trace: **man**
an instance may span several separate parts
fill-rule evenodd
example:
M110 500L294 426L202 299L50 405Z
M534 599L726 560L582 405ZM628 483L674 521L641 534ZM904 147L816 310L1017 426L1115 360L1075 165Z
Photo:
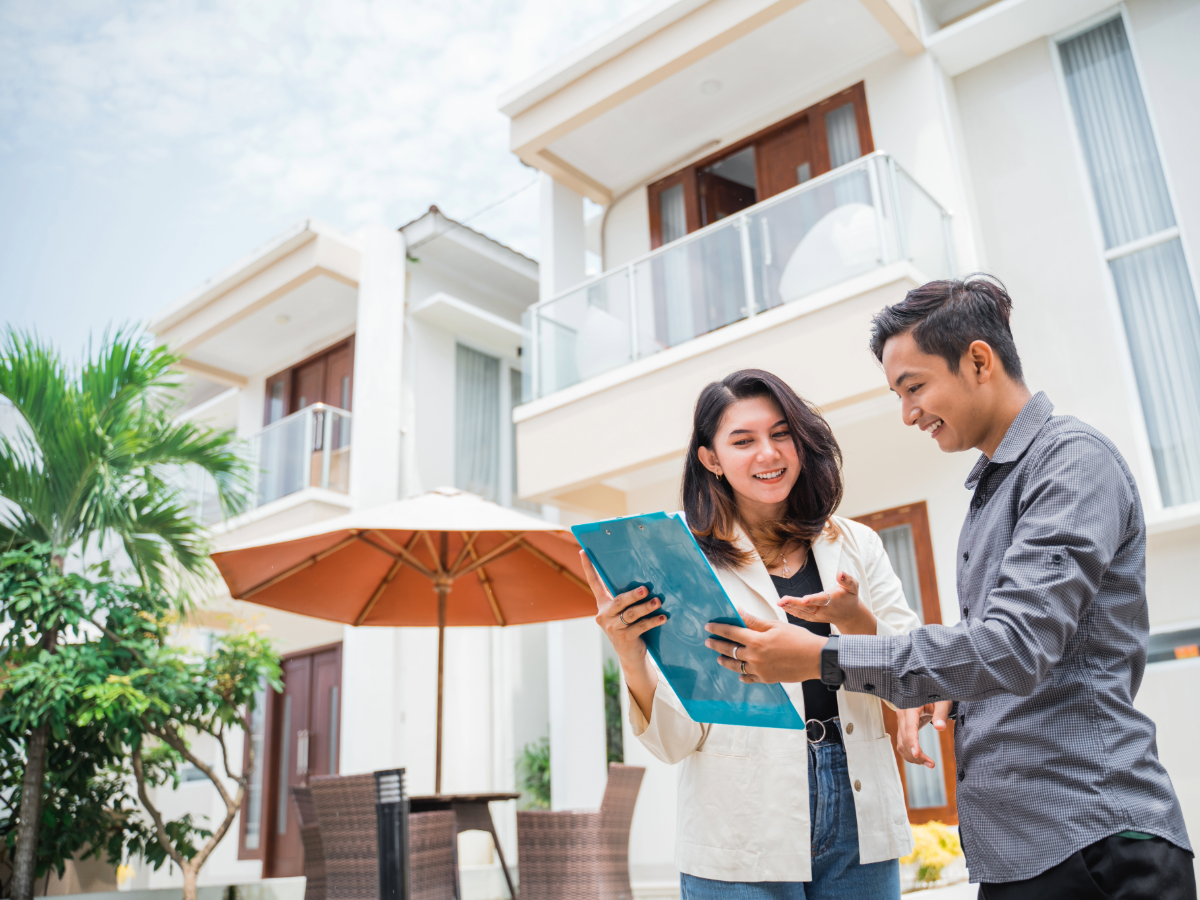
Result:
M1137 487L1120 453L1104 435L1071 416L1053 416L1050 400L1027 389L1009 323L1011 300L1001 284L976 275L966 281L937 281L916 289L873 319L871 346L902 406L903 420L929 434L944 452L982 451L966 485L973 495L958 547L957 584L963 619L954 627L928 626L903 637L821 636L777 622L747 621L748 629L713 624L707 645L722 653L721 664L746 672L745 681L794 682L819 677L828 685L876 695L902 709L899 748L907 760L932 764L916 746L915 731L931 715L941 729L954 701L959 831L971 876L986 900L1098 898L1196 899L1191 849L1177 797L1157 754L1154 724L1132 706L1145 668L1148 627L1145 587L1145 527Z

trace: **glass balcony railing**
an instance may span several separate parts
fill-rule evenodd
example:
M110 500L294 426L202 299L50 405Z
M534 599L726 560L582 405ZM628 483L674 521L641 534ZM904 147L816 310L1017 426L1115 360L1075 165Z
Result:
M523 386L523 401L530 401L767 310L799 300L844 281L901 260L909 260L927 278L949 277L955 270L949 214L887 154L873 153L735 214L527 310L523 318L524 337L523 356L530 361Z
M314 404L266 427L248 442L255 487L254 506L260 506L309 487L319 487L348 494L352 417L350 412L322 404ZM214 481L200 470L187 475L192 481L184 487L195 506L195 513L206 525L219 521L222 515Z

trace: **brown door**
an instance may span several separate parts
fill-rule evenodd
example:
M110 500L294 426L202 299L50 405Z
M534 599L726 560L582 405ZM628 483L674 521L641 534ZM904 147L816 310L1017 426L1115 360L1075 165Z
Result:
M855 519L879 533L893 568L903 584L906 599L924 624L942 624L926 504L921 502L874 513ZM919 823L937 820L947 824L957 824L955 789L954 723L950 722L945 732L938 733L929 725L920 734L921 748L939 764L932 770L907 763L896 753L896 759L904 787L910 822ZM885 725L894 745L896 730L896 715L884 705Z
M337 773L340 712L341 644L330 647L290 654L283 659L284 692L274 697L268 774L269 794L269 840L264 865L264 877L285 877L304 875L304 860L296 810L287 788L306 785L311 775L333 774Z
M323 356L299 366L296 370L293 381L293 395L292 412L298 411L316 403L323 401L325 393L327 359Z
M760 200L765 200L808 180L815 175L815 162L812 157L809 124L806 118L763 139L756 146L756 157Z

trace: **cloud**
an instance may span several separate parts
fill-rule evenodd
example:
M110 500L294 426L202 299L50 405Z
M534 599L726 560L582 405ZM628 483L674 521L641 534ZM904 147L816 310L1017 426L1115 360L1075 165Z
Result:
M508 151L507 122L494 103L499 92L640 7L646 0L461 0L382 2L367 0L208 0L165 0L152 4L72 0L48 4L35 0L11 0L0 7L0 159L17 153L53 164L88 167L105 179L152 160L177 160L182 179L193 166L216 172L212 208L275 218L282 224L319 208L348 229L376 219L396 226L435 202L451 216L465 217L530 181L531 174ZM536 256L536 205L525 195L481 217L495 237Z

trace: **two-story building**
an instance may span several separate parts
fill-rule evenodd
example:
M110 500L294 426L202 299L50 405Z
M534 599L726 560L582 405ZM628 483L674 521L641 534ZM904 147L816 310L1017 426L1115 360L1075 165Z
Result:
M314 220L303 221L256 250L155 317L148 329L182 354L188 395L182 416L233 429L244 441L256 476L253 508L234 519L221 521L213 493L201 480L192 486L198 510L211 524L217 549L269 537L300 526L449 484L539 514L539 505L514 499L514 432L511 412L521 393L521 314L538 296L537 262L432 209L397 230L377 226L349 235ZM203 884L227 884L303 874L303 850L287 787L313 775L406 767L411 793L434 792L437 629L354 628L232 600L220 584L200 606L182 637L204 652L206 636L243 622L266 629L284 653L284 692L265 696L245 739L258 760L239 822L201 873ZM445 792L514 790L514 763L523 747L549 735L548 625L451 630L447 632L443 782ZM468 832L459 842L466 897L503 897L502 879L488 835ZM168 816L190 811L197 820L220 821L221 803L202 773L185 771L181 787L158 798ZM514 802L492 809L510 861L516 862ZM133 886L156 887L179 882L167 867L151 874L142 866ZM597 687L595 733L603 740L603 699Z
M1150 663L1137 701L1159 724L1159 746L1194 831L1200 831L1200 774L1193 761L1200 725L1180 699L1200 691L1200 599L1191 570L1200 555L1200 326L1195 248L1200 236L1200 172L1192 160L1199 141L1200 5L1186 0L699 0L655 0L633 17L501 96L514 154L542 172L540 298L524 313L524 401L515 411L519 497L561 508L564 522L675 508L693 404L703 385L748 365L777 372L827 415L845 455L846 494L840 512L879 529L913 609L927 622L957 622L956 540L970 494L962 487L975 455L943 456L925 435L903 425L881 370L866 348L870 317L920 283L982 269L1003 278L1016 302L1013 326L1031 388L1111 436L1137 476L1149 527ZM676 777L625 734L625 759L649 766L631 841L635 883L671 883ZM955 820L953 742L927 731L922 740L942 763L936 772L902 765L912 820ZM595 626L582 623L573 641L603 640ZM585 197L602 209L585 221Z

